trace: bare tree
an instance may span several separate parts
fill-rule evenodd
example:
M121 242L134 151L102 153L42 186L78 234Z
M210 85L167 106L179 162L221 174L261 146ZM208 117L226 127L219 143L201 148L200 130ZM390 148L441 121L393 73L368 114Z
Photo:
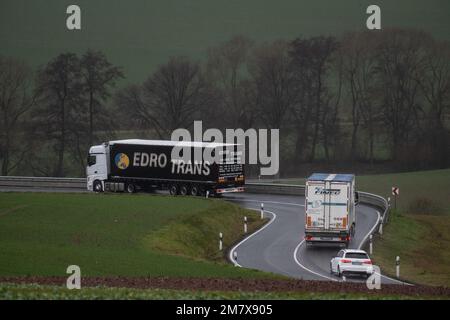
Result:
M277 41L270 43L266 43L256 48L249 66L253 81L258 92L259 106L259 114L263 121L267 127L279 129L285 126L288 112L295 99L296 95L294 74L291 69L289 53L289 44L283 41Z
M106 129L104 125L110 121L106 121L109 117L107 110L103 105L110 96L110 91L115 85L118 79L123 78L123 74L120 68L111 64L102 52L89 50L81 58L80 64L82 77L83 77L83 88L87 96L88 108L88 121L89 125L88 136L88 141L89 145L93 145L94 139L94 131L99 128ZM95 121L97 117L99 120Z
M241 36L234 36L232 39L216 47L210 48L208 52L207 72L208 78L216 84L220 91L221 95L220 101L222 105L222 109L227 111L225 114L229 120L231 127L242 127L246 128L251 127L255 119L254 103L248 103L248 76L247 64L253 43L248 38Z
M313 161L315 157L316 147L320 137L321 123L323 124L325 114L329 112L328 107L334 104L330 104L330 91L326 84L331 65L331 58L337 47L337 41L332 37L315 37L308 39L297 39L293 41L291 54L293 67L296 72L297 83L299 86L298 90L302 91L297 105L300 109L294 114L304 114L301 119L305 129L312 121L311 148L311 152L309 157L309 161ZM298 136L297 141L301 140L306 141L306 132L304 128L298 132L304 136Z
M211 92L210 87L203 75L199 65L190 61L184 57L170 58L168 63L160 66L156 72L146 80L142 86L130 86L116 96L116 101L120 108L129 108L133 116L140 119L141 122L157 132L160 138L169 137L173 130L179 128L188 128L192 126L194 120L209 103L211 99Z
M358 130L362 119L368 133L369 141L369 158L372 165L374 158L374 150L375 128L376 122L380 117L380 109L378 104L377 89L377 72L376 47L378 44L378 35L366 32L359 32L346 34L343 38L340 52L343 62L344 77L351 99L352 132L351 139L351 159L355 160L357 151L358 137Z
M418 82L425 100L428 104L428 108L421 110L423 117L427 121L423 136L428 137L428 141L421 141L432 147L432 153L430 161L441 167L446 165L450 156L449 139L447 131L445 127L445 114L450 108L450 43L437 41L427 46L424 57L423 73L418 75L417 82Z
M64 176L64 158L72 130L86 130L81 128L83 124L82 118L79 113L79 106L84 105L82 98L82 87L79 60L75 54L71 53L64 53L51 60L43 69L39 71L38 80L38 88L41 96L39 102L39 108L35 110L34 116L37 132L43 132L48 139L49 142L54 141L54 149L57 154L56 163L52 174L56 176Z
M423 55L423 50L428 39L427 35L421 32L409 30L394 29L390 30L385 30L381 36L382 38L376 51L377 61L377 69L380 80L382 99L381 106L383 110L383 118L389 129L392 146L392 152L394 160L399 160L401 154L404 153L402 146L407 146L410 140L412 129L418 126L419 94L419 85L416 80L421 72Z
M33 90L32 85L33 76L30 68L22 61L12 58L0 56L0 110L1 114L0 119L0 159L2 163L1 168L1 175L7 175L23 160L27 150L23 144L22 145L16 140L22 131L20 127L25 113L33 106L36 96Z

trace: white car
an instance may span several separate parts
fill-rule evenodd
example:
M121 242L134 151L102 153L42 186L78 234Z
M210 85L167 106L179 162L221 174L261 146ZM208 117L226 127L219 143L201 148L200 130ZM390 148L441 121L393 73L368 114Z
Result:
M369 276L373 274L374 270L371 259L365 251L362 250L344 249L338 252L337 256L331 259L330 264L330 270L331 274L335 274L340 277L345 274L357 274L362 275Z

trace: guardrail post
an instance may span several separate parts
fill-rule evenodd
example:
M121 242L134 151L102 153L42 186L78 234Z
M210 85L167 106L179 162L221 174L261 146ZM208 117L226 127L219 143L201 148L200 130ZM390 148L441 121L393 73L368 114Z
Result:
M372 233L369 237L369 252L371 256L373 252L373 238Z
M222 251L223 247L223 235L221 231L219 234L219 251Z
M244 216L244 232L246 235L247 231L247 218L248 217Z
M398 255L396 258L396 277L399 278L400 276L400 258Z
M261 210L260 211L261 215L261 219L265 218L264 217L264 205L265 204L261 203Z

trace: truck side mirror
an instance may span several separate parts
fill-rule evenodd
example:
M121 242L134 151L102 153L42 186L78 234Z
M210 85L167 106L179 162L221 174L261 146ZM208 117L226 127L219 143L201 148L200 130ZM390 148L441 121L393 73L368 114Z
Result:
M355 205L358 205L359 203L359 192L355 192Z

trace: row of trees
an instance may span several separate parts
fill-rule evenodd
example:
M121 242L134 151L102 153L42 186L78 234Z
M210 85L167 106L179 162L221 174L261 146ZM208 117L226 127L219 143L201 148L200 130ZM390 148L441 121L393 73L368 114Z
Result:
M87 146L98 140L98 127L107 132L112 128L105 103L111 94L110 90L118 79L123 77L122 71L111 64L101 52L88 51L80 57L72 53L61 54L35 73L22 61L12 58L0 58L0 108L2 115L0 133L0 158L2 162L1 175L8 175L23 162L32 169L34 174L61 176L65 174L64 168L68 165L65 156L71 154L72 164L78 165L78 172L84 172Z
M3 174L9 174L29 155L39 174L65 175L65 166L78 166L80 173L84 168L85 155L89 145L116 137L137 136L167 139L175 128L190 128L194 120L203 119L204 127L227 128L279 128L281 136L281 168L288 174L300 163L322 161L365 161L372 164L378 159L390 160L402 169L444 167L450 164L450 142L447 116L450 108L450 48L448 43L435 40L428 34L413 30L394 29L390 30L349 33L339 38L327 37L299 38L292 41L276 41L258 44L243 36L237 36L207 51L207 60L201 64L186 57L174 57L151 74L143 83L129 85L112 92L116 81L124 76L121 69L110 64L102 53L90 51L80 57L69 53L59 55L34 75L24 63L8 58L0 59L0 99L2 114L0 148ZM71 154L72 164L66 163L65 154ZM33 133L33 139L20 139L28 133ZM39 158L43 146L49 150ZM50 153L54 155L54 161L48 161Z

